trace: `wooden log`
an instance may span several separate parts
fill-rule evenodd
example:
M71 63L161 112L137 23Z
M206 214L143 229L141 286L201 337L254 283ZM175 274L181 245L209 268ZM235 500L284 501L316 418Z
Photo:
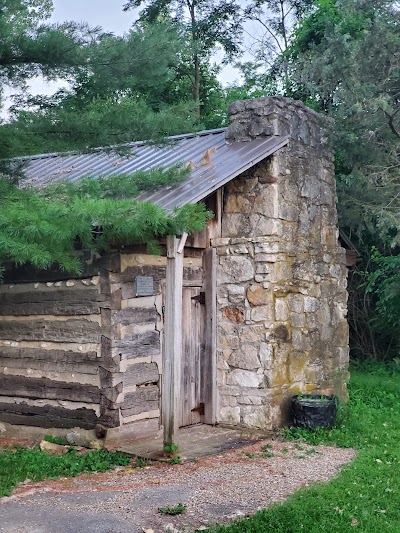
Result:
M45 270L39 269L28 263L17 267L10 265L6 266L3 278L4 283L33 282L62 281L72 279L82 279L99 274L100 270L104 269L111 272L118 272L120 269L120 253L106 254L100 257L96 257L84 251L81 255L82 256L81 271L79 275L75 273L70 273L60 270L57 264L55 264Z
M70 319L63 321L38 320L16 321L0 321L0 339L4 340L25 341L48 341L59 342L82 343L96 343L100 342L101 329L98 323L91 321Z
M100 417L99 419L102 424L108 427L118 427L120 424L120 411L119 406L115 405L116 404L101 393L100 400Z
M99 418L99 422L104 426L108 427L109 428L119 427L120 425L120 411L119 409L115 409L113 410L108 410Z
M121 283L122 299L135 298L136 296L134 284L134 279L138 276L149 276L153 278L154 295L161 294L161 285L166 275L166 266L154 266L147 265L139 267L140 266L129 267L119 274L113 274L113 282Z
M121 394L123 390L123 386L122 382L113 387L103 388L102 388L101 392L102 396L103 396L112 402L113 402L115 408L116 407L117 407L116 403L120 394Z
M105 335L109 336L111 339L112 318L112 311L109 309L101 309L101 326L102 334Z
M125 372L123 378L124 387L127 387L137 385L141 385L151 383L157 383L159 380L159 374L158 367L156 363L139 363L128 366Z
M201 363L201 369L202 373L201 380L201 402L205 407L204 415L202 422L209 424L216 424L217 385L216 378L217 373L216 360L216 343L217 335L216 331L217 315L217 277L216 266L217 262L216 255L216 250L212 248L208 248L205 252L204 259L205 269L205 311L204 334L205 347L204 348L204 359Z
M121 309L122 297L122 290L120 289L118 289L111 294L111 299L110 297L111 304L110 308L113 310L116 310Z
M159 409L159 390L158 386L150 385L136 390L136 391L126 394L124 403L121 409L121 412L124 417L127 417L145 412Z
M45 371L64 372L69 372L96 375L98 372L98 367L100 359L95 351L85 353L68 350L49 350L30 348L6 347L0 347L0 366L11 368L27 368Z
M134 284L134 279L138 276L149 276L153 277L154 295L161 294L163 284L166 278L166 266L154 266L147 265L139 267L140 266L129 267L122 273L113 275L113 283L121 283L122 299L136 298ZM185 267L183 271L183 279L188 281L193 280L203 280L203 269L200 267Z
M93 429L98 420L95 410L80 407L73 410L50 405L36 406L32 406L25 403L4 403L0 402L0 421L12 424L42 427L47 428L55 427L66 428L80 427L84 429Z
M103 335L101 338L101 361L99 362L99 366L111 372L119 372L120 366L120 358L118 354L114 355L112 352L112 343L111 339Z
M154 305L148 308L145 307L141 308L127 308L115 311L111 311L113 324L117 324L125 326L132 324L146 324L158 321L160 317Z
M0 316L6 316L8 315L13 316L17 315L21 316L36 315L77 315L96 314L100 312L100 308L105 307L110 307L110 302L108 302L106 296L100 293L97 287L89 288L82 286L82 288L76 289L53 290L39 291L32 290L25 292L2 292L0 295Z
M98 363L97 351L83 352L70 350L66 350L34 348L28 348L5 346L0 346L0 360L4 359L23 360L30 364L34 361L40 361L56 363L56 364L69 363L76 365L93 363L94 364Z
M106 297L108 299L110 299L111 295L110 274L107 270L101 268L100 273L100 293Z
M99 376L101 385L101 389L113 387L118 383L122 383L123 379L123 373L120 372L110 371L104 368L100 367L99 370Z
M125 336L124 340L115 342L113 349L113 355L118 355L123 359L133 359L139 357L145 357L158 355L160 352L160 333L154 330L138 334L131 334Z
M169 446L177 443L179 424L178 416L180 397L180 372L182 348L182 293L183 271L183 253L179 253L180 244L175 236L167 236L167 267L165 309L164 350L163 358L162 397L163 436L164 446Z
M35 378L23 376L2 374L0 377L0 396L12 396L24 398L39 399L68 400L86 403L100 403L100 392L98 387L88 384L73 383L58 381L45 378Z

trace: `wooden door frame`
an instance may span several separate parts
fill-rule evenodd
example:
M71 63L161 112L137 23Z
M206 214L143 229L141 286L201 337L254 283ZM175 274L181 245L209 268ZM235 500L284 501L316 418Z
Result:
M164 446L178 443L178 406L180 401L181 387L182 334L183 253L186 236L182 236L180 240L173 236L167 236L167 262L165 304L165 316L162 385L162 417ZM216 322L217 318L216 297L216 250L212 248L205 248L203 258L204 286L206 311L204 332L205 340L205 354L201 387L201 394L205 407L202 423L214 425L216 421L217 379L216 376Z
M203 371L201 387L202 387L202 397L205 408L203 419L203 423L212 425L216 424L217 390L217 374L216 353L217 331L217 271L216 266L217 262L216 251L214 248L208 248L204 250L203 262L204 280L205 302L205 321L204 334L205 338Z
M183 263L184 250L187 234L183 234L179 241L176 236L166 236L167 252L166 283L165 298L165 316L162 381L162 415L164 447L177 444L178 434L178 411L177 406L179 405L181 388L180 381L180 375L182 344L181 340L182 312Z

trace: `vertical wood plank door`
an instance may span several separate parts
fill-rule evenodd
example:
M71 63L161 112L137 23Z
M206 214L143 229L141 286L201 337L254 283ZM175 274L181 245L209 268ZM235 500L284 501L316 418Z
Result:
M199 300L200 294L202 290L200 287L183 287L182 339L181 385L179 423L179 427L189 426L202 422L202 413L204 409L204 404L202 398L202 366L204 363L204 348L205 344L204 335L205 307Z

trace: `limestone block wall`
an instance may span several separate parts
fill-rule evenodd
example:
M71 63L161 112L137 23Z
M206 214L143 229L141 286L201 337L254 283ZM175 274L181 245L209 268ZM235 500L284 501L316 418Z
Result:
M271 428L285 422L289 397L298 392L334 392L342 398L346 396L345 382L348 376L348 328L346 318L346 280L345 253L338 243L335 184L333 170L333 158L326 141L326 132L319 116L299 102L281 98L262 98L234 103L230 109L232 123L227 132L228 141L244 140L263 135L290 135L289 144L261 163L225 186L222 222L222 238L213 240L218 256L218 330L217 355L219 401L218 420L223 423L265 428Z

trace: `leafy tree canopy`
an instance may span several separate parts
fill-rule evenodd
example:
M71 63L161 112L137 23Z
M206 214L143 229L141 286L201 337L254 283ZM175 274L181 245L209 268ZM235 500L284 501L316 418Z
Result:
M90 29L86 24L66 23L59 25L49 25L42 22L51 15L52 4L50 0L43 1L37 0L0 0L0 85L24 86L28 78L35 76L43 76L49 79L70 74L72 69L84 64L85 58L84 52L85 46L95 38L99 29Z
M305 21L298 31L298 37L293 46L292 67L293 93L300 96L316 109L327 113L336 120L334 133L337 156L337 168L340 216L343 225L360 236L373 235L388 245L395 246L400 245L400 90L400 12L394 8L393 3L383 0L322 0L318 5L318 10Z
M173 67L181 51L176 32L164 23L135 29L120 38L73 23L51 26L44 23L51 10L51 2L35 0L0 0L0 65L0 85L25 87L31 77L41 75L49 79L61 78L70 82L70 87L59 91L53 97L21 97L15 103L11 120L0 125L0 158L46 151L75 149L84 151L101 145L118 149L121 143L148 138L161 143L165 135L193 129L193 115L189 106L181 102L168 106L153 99L159 85L164 86L174 75ZM170 214L153 204L135 199L140 191L178 182L184 177L183 171L175 168L104 180L94 180L89 177L78 185L67 185L37 190L27 187L20 188L8 177L0 177L0 266L27 263L43 268L55 263L65 270L77 272L80 267L75 244L88 249L101 251L118 241L142 242L155 249L159 236L197 231L204 226L209 216L203 205L188 205ZM10 160L10 166L1 168L15 178L15 161Z
M397 355L399 347L397 331L400 325L399 300L400 188L400 15L398 3L386 0L318 0L316 10L301 23L286 56L290 67L289 95L301 99L316 110L326 113L335 119L333 137L336 154L336 167L339 216L342 229L347 230L361 253L361 263L349 276L349 315L353 353L383 358Z
M198 116L203 115L201 107L201 91L202 73L205 64L209 62L211 53L219 47L225 52L226 58L230 59L241 50L240 40L242 33L242 20L240 3L234 0L129 0L125 5L125 10L143 7L138 23L145 24L150 24L160 20L171 20L181 31L182 40L186 45L187 49L180 67L191 81L193 99L196 104Z
M114 145L136 140L155 139L159 140L165 136L193 130L195 118L194 107L179 99L169 102L162 101L162 93L175 77L174 65L179 59L180 50L178 37L168 24L156 24L151 27L133 30L121 37L107 34L99 35L96 40L85 47L85 65L75 72L72 87L58 91L55 95L48 97L23 96L15 99L11 120L0 128L0 155L23 155L52 151L85 150L93 147Z

